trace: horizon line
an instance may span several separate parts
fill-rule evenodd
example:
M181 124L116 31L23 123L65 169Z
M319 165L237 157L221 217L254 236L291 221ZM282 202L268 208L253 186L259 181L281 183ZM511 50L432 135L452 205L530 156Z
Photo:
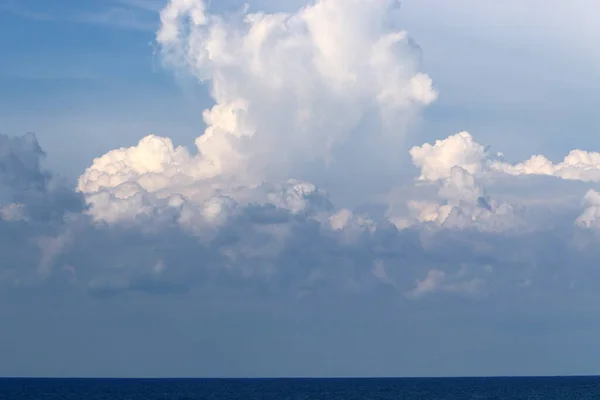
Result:
M103 377L87 376L0 376L0 380L4 380L19 379L24 380L28 379L33 380L357 380L396 379L398 380L403 379L407 380L412 379L504 379L511 378L524 379L551 378L600 378L600 374L582 374L552 375L475 375L421 376L329 376L270 376L245 377L241 376L237 377L218 376L194 377L186 376L144 377L116 377L107 376Z

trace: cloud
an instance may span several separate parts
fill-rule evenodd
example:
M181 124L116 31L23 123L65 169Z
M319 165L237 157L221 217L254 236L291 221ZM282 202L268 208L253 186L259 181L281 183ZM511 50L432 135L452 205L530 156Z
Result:
M494 169L514 175L544 175L553 176L568 180L573 180L590 181L595 182L600 180L600 153L596 152L591 152L577 149L569 152L562 162L555 164L543 155L535 155L523 162L513 165L502 163L493 164Z
M437 95L419 60L429 58L406 33L402 33L395 3L353 0L313 2L294 11L286 2L286 13L238 11L224 14L195 0L165 2L157 44L158 55L173 74L191 76L212 95L213 105L202 113L206 123L192 148L178 146L174 138L152 135L92 159L76 183L66 183L44 168L43 152L34 135L13 138L0 136L0 314L5 322L0 345L11 361L0 371L72 375L258 375L431 374L433 364L439 373L515 373L513 353L547 357L575 337L584 356L598 336L594 320L598 301L598 201L595 152L574 151L563 161L540 155L520 163L507 162L520 150L506 145L507 158L490 150L478 132L439 131L438 141L419 137L411 124ZM560 364L567 373L581 364L568 347ZM496 366L504 359L505 369L480 369L486 360ZM130 7L144 7L143 2L129 1Z
M542 155L534 155L524 162L513 164L506 162L502 153L491 154L467 132L463 131L431 144L413 147L410 152L414 165L421 170L417 181L426 186L439 188L435 200L414 199L407 202L407 210L392 203L387 215L401 228L416 223L433 222L441 226L475 226L479 229L538 229L532 225L531 214L535 212L531 207L537 205L538 210L546 207L547 223L552 220L549 216L557 206L564 207L575 192L556 192L552 187L568 185L556 181L556 179L583 182L593 182L597 180L599 154L594 152L573 149L560 163L554 163ZM585 212L574 221L579 227L590 227L595 225L594 190L585 195ZM554 181L543 181L551 186L539 186L532 180L523 180L532 176L555 178ZM511 201L495 199L489 196L490 190ZM520 182L529 182L529 193L525 194L524 187ZM494 190L494 186L502 185L502 191ZM581 191L581 186L572 188ZM512 188L522 192L517 194ZM547 195L552 189L552 196Z
M600 192L593 190L589 190L584 197L583 200L584 211L582 213L576 220L576 224L583 227L589 228L596 227L594 228L600 227Z
M485 284L485 279L481 278L465 278L466 271L463 269L452 276L441 270L433 269L428 271L426 276L423 280L418 280L416 286L405 295L410 299L417 299L427 295L441 292L452 293L468 296L475 296L483 293ZM489 265L483 268L483 272L491 273L492 269Z
M437 140L434 145L427 144L413 147L410 151L414 164L422 170L419 179L432 181L449 177L451 168L458 166L473 174L481 174L486 172L495 171L516 176L523 175L543 175L556 177L568 180L591 181L600 181L600 153L587 151L579 149L571 150L561 163L554 163L543 155L533 155L526 161L514 164L508 163L502 160L503 153L489 154L483 146L475 141L470 133L464 131L441 140Z
M43 169L41 163L45 154L42 150L34 134L29 133L19 137L9 137L5 135L0 135L0 204L2 205L3 215L9 219L31 218L38 219L45 219L60 218L65 211L80 211L83 205L83 200L81 196L62 186L58 179L54 179L51 173Z
M205 196L194 197L196 183L181 186L180 194L159 195L164 186L140 187L156 181L137 178L164 169L176 159L162 157L160 151L127 153L126 149L116 151L136 160L136 171L125 170L123 183L108 179L106 185L86 186L85 173L79 183L90 209L64 207L68 202L51 202L61 218L46 218L41 214L28 214L28 218L3 218L0 231L8 240L3 240L5 259L0 277L2 284L24 286L57 283L86 290L90 295L104 297L133 292L164 295L216 288L249 291L258 297L296 299L352 293L370 293L388 290L399 293L411 302L442 299L448 304L453 298L474 300L501 294L526 298L531 295L547 296L547 289L585 297L595 289L588 282L589 268L597 259L593 235L580 230L567 218L554 230L545 229L543 224L534 230L490 229L490 220L516 216L503 216L479 185L495 186L486 174L475 175L456 165L440 180L426 184L436 186L432 194L447 203L438 206L436 213L450 205L450 210L444 221L431 230L427 218L402 227L364 213L334 206L324 191L309 183L296 180L248 186L225 187L226 195L214 188ZM54 178L39 167L40 150L34 137L11 140L7 154L23 153L22 160L30 160L23 176L35 183L41 175L51 183ZM51 200L58 185L47 185L42 197ZM24 177L13 189L27 186ZM9 203L5 215L12 215L14 206ZM119 165L121 159L102 156ZM98 174L89 182L104 182ZM143 183L132 185L130 175ZM160 140L157 149L162 149L165 142ZM82 200L74 191L71 195Z
M391 204L387 216L400 228L415 224L430 223L448 228L463 228L476 227L482 230L502 230L519 227L519 223L513 214L513 208L509 203L495 201L487 194L482 177L486 172L491 161L484 147L475 141L469 133L463 131L442 140L437 140L433 145L426 143L421 146L415 146L409 151L414 165L420 169L420 174L417 180L421 185L437 188L437 199L413 199L408 201L404 210L395 204Z
M154 12L158 13L162 9L166 3L166 0L117 0L117 3L130 7L150 12Z
M419 50L406 33L395 29L388 13L396 5L392 0L375 4L365 0L348 3L337 0L325 0L306 6L295 13L247 13L227 17L210 14L204 1L171 1L161 12L162 25L156 37L165 64L181 72L190 73L209 85L215 106L203 113L207 128L196 140L196 152L173 146L170 139L151 135L141 140L136 146L114 150L97 159L80 178L78 188L86 197L96 218L114 221L131 212L150 213L155 204L174 204L184 200L186 210L205 206L213 196L226 196L237 202L260 201L258 192L266 187L263 182L283 182L308 176L332 163L342 172L360 163L373 164L381 160L384 150L389 151L406 133L407 125L419 109L433 101L437 95L428 76L419 71ZM351 149L364 150L350 156ZM114 211L113 215L106 214L111 206Z
M486 195L483 186L475 181L474 175L459 167L454 167L451 171L451 175L444 181L438 191L439 202L421 201L412 201L408 202L408 208L413 217L413 221L402 219L395 219L393 215L388 213L399 227L407 226L413 223L425 223L432 222L443 227L463 228L476 227L482 230L501 230L518 227L518 222L514 219L512 205L498 202Z
M343 163L371 161L376 159L374 151L384 149L404 136L411 117L423 106L432 102L437 97L430 78L419 69L419 50L407 34L394 28L390 10L396 3L392 1L379 2L326 0L306 6L294 13L248 13L225 17L211 14L203 1L172 1L161 13L162 25L157 37L165 64L185 73L190 73L209 85L216 105L203 115L209 128L196 141L203 172L213 175L251 175L244 178L279 179L302 173L307 164L316 162ZM347 159L340 151L358 147L368 152L364 159ZM361 129L364 124L368 124L369 131Z
M126 29L130 30L152 32L155 26L155 18L151 18L141 13L139 8L117 7L111 7L104 10L93 12L82 12L71 17L71 22L92 24L121 29Z
M63 234L63 223L72 214L78 215L85 207L83 197L69 188L65 187L60 180L42 168L42 159L45 155L38 143L36 136L31 133L18 137L10 137L0 134L0 233L3 250L2 265L0 272L0 283L7 281L17 285L42 279L50 273L49 267L54 256L61 249L66 238Z
M35 135L30 133L20 137L11 138L5 135L0 135L0 169L2 172L0 183L2 187L3 198L19 198L31 192L44 191L47 185L49 175L41 170L40 161L44 154L37 141Z
M107 2L109 7L98 9L91 9L83 7L77 8L69 7L63 10L52 6L48 9L38 5L30 6L8 0L0 5L0 9L4 10L20 17L35 21L64 22L83 24L91 24L120 29L153 32L156 26L158 11L165 2L149 0L120 0Z
M52 21L56 20L55 16L47 13L35 10L31 10L12 0L7 0L0 3L0 10L5 11L26 19L37 21Z
M430 78L419 69L420 50L405 32L395 29L391 11L397 3L386 2L323 0L304 7L293 13L247 13L224 16L211 14L203 1L171 1L161 12L162 25L156 36L165 65L181 73L189 73L208 85L215 105L203 113L207 128L196 140L195 152L174 145L170 139L149 134L135 146L113 150L95 160L79 179L77 188L89 207L85 212L92 235L79 231L73 236L96 240L122 228L133 231L160 247L166 231L177 232L197 247L206 261L201 269L217 276L228 275L263 278L305 292L324 283L349 290L361 290L362 283L381 280L370 270L377 261L377 224L367 216L333 205L327 193L303 178L331 164L341 172L359 162L376 163L384 153L403 140L411 121L420 109L437 98ZM108 286L113 291L127 288L153 268L150 256L141 263ZM170 251L160 257L164 272L173 270ZM77 268L78 261L66 257L64 262ZM367 150L349 157L352 148ZM179 271L191 271L192 267L176 266ZM118 258L122 253L116 250L110 254ZM123 263L117 259L104 264Z
M1 282L14 285L59 284L81 288L98 297L132 292L170 294L219 287L249 290L262 295L296 299L335 293L365 293L389 290L409 301L462 297L473 300L502 293L523 296L555 286L566 292L579 288L586 293L587 266L595 261L594 232L580 227L595 226L595 191L587 194L583 216L571 196L555 202L543 200L548 187L560 194L567 178L588 181L595 164L595 153L572 152L563 163L534 168L535 162L508 164L500 154L492 154L466 131L400 152L414 117L438 97L431 80L420 68L420 49L407 33L397 29L395 2L321 0L289 13L262 13L214 14L204 2L171 0L162 11L157 41L164 64L179 74L190 74L208 87L215 105L203 113L206 129L196 139L194 150L174 145L170 138L150 134L132 146L115 149L93 160L72 191L40 166L43 153L34 137L0 138L0 181L3 185L0 232L7 237ZM352 207L333 201L329 186L313 183L311 176L334 183L343 175L351 182L350 195L377 198L381 193L365 193L365 184L388 166L410 157L416 169L414 181L402 183L387 200L387 213L377 213L374 204ZM532 173L556 179L530 186ZM371 169L375 174L353 172Z
M415 146L409 152L415 165L421 169L420 180L424 180L433 181L448 178L452 175L452 170L458 166L470 174L476 174L482 172L484 168L484 162L486 158L484 147L473 140L472 136L467 132L463 131L442 140L438 140L432 145L427 143L421 146Z

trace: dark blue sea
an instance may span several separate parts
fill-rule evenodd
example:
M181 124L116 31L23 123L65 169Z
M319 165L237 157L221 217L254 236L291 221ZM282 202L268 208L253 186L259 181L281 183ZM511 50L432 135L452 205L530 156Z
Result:
M429 379L0 379L0 400L215 400L363 400L367 399L380 400L459 400L478 399L526 400L600 399L600 377L555 377L549 378L451 378Z

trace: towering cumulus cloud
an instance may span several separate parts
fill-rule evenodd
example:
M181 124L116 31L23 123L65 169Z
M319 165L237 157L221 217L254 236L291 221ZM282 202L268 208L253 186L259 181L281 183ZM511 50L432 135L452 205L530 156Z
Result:
M389 282L379 254L387 251L377 242L394 230L387 223L378 229L372 218L331 204L326 191L310 182L312 175L356 171L358 165L371 166L395 160L414 115L437 98L430 78L420 70L420 50L406 33L396 28L397 1L317 0L293 13L250 13L246 10L228 16L212 14L206 2L198 0L171 0L161 12L161 26L156 37L164 65L180 74L191 75L207 86L215 106L203 112L206 129L196 140L196 151L174 146L170 139L153 135L143 138L136 146L114 150L96 159L79 179L78 189L85 197L95 229L102 230L131 229L149 236L175 229L194 238L205 271L236 271L245 276L268 276L270 281L308 290L323 281L353 290L367 282ZM161 276L177 271L192 271L168 254L161 255ZM151 261L146 269L129 269L131 276L115 286L129 288L137 275L156 277ZM360 176L353 181L353 190L359 191ZM163 241L161 234L152 240Z
M161 12L161 27L157 34L157 41L165 64L181 73L191 74L208 85L215 105L203 113L207 128L196 140L197 152L191 153L183 148L175 148L169 139L153 136L142 139L137 146L113 151L97 159L80 179L79 190L88 194L94 215L100 219L115 220L151 206L150 197L182 196L189 201L203 202L217 193L235 197L233 188L255 186L265 181L282 182L290 178L306 179L312 169L334 164L342 171L359 163L375 163L381 158L381 154L400 142L413 115L436 98L431 79L419 70L419 50L405 32L396 30L393 18L396 1L346 0L320 0L291 14L242 13L225 17L211 14L205 2L200 0L172 0Z
M171 1L161 14L162 26L157 36L166 65L191 73L201 81L209 83L216 105L204 114L208 129L197 141L199 153L212 168L211 174L237 174L247 169L261 177L274 175L266 172L269 167L277 167L284 174L294 174L310 160L332 157L340 144L349 141L368 145L383 141L389 142L404 134L403 124L423 105L427 105L437 97L430 78L419 71L419 50L405 33L395 29L392 10L398 3L394 0L374 1L364 0L319 0L292 14L245 13L227 18L209 14L202 0L190 1ZM366 129L358 129L364 123L368 124Z

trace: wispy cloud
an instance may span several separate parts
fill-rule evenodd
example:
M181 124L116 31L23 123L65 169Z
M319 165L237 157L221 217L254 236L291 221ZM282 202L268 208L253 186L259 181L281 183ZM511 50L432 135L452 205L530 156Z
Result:
M114 28L135 30L144 31L155 31L158 22L137 10L130 8L114 7L100 12L89 12L79 14L70 19L72 22L81 23L87 23L101 25Z
M146 0L117 0L108 8L97 10L89 10L83 9L74 11L70 13L55 13L44 11L40 11L9 0L0 3L0 12L7 12L19 17L35 21L56 21L100 25L120 29L124 29L142 31L154 31L158 25L158 21L155 15L160 9L162 1Z
M158 12L166 5L167 1L165 0L117 0L117 3L128 7L151 12Z
M11 0L6 0L0 3L0 13L3 12L9 13L28 19L36 21L53 21L57 19L55 16L47 13L29 9L20 5L15 2Z

